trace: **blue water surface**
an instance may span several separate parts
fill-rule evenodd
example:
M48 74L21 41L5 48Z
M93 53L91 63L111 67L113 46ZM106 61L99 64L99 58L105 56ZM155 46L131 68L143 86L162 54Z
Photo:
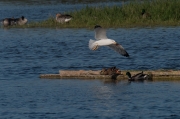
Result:
M180 36L178 27L172 28L142 28L120 29L108 29L108 37L115 39L127 50L130 55L130 59L120 55L107 47L102 47L95 51L89 50L88 45L89 39L94 39L94 31L91 29L52 29L48 28L10 29L0 29L1 36L0 53L1 61L0 75L1 79L0 88L0 106L1 118L78 118L118 118L175 118L179 118L179 99L178 97L180 86L179 82L159 82L129 83L126 81L122 81L117 83L109 82L109 83L98 80L85 80L69 79L55 80L39 79L39 74L54 73L59 73L59 70L77 70L81 69L90 70L99 70L105 67L115 66L123 70L138 69L138 70L161 69L180 69L180 63L179 40Z

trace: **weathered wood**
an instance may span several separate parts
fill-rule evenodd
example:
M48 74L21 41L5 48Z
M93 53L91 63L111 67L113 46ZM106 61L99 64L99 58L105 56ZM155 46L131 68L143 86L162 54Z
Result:
M61 70L60 69L59 74L44 74L40 75L40 78L58 79L111 79L116 78L118 80L126 80L129 78L126 75L127 70L126 70L121 71L122 74L117 76L105 75L100 75L100 70L93 71L91 70L76 70L78 71L72 70ZM151 74L149 73L153 74L153 80L180 80L180 70L146 70L142 72L144 72L146 74ZM141 72L140 70L134 71L136 70L128 70L133 75L138 73Z
M59 73L61 76L82 76L95 75L100 75L100 70L96 71L88 70L76 70L78 71L70 70L60 70Z
M51 78L49 79L53 78L51 79L57 79L61 78L60 74L42 74L41 73L40 78Z

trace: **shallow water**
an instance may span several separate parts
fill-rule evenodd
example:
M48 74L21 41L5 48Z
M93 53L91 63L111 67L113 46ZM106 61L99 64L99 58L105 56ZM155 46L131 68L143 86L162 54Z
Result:
M110 67L115 66L123 70L136 69L140 70L153 69L180 69L180 53L179 49L180 29L179 27L160 27L156 28L148 28L108 29L108 37L114 39L122 45L130 55L130 58L123 57L107 47L102 47L95 51L90 51L88 47L89 39L94 39L94 31L91 29L80 29L30 28L26 29L18 28L4 29L6 28L0 28L0 80L0 119L18 119L28 119L32 118L37 119L47 118L48 119L66 118L67 119L72 118L73 119L86 118L90 119L94 118L101 119L124 119L141 118L152 119L156 118L160 119L171 118L176 119L180 118L179 92L180 88L180 82L155 82L133 83L128 83L127 81L115 82L107 82L99 80L92 80L64 79L60 80L40 79L38 75L49 73L58 73L59 70L66 69L76 70L80 69L93 70L99 70L105 67ZM43 20L45 15L40 14L41 8L51 9L55 12L58 6L42 6L38 7L35 5L37 12L31 13L29 11L30 19ZM9 14L18 14L17 10L22 11L22 5L17 5L12 8L12 4L7 6L0 4L2 12L0 14L6 15L4 11L13 11ZM23 12L27 10L31 7L26 7ZM77 6L82 4L77 4ZM69 4L66 7L68 8Z

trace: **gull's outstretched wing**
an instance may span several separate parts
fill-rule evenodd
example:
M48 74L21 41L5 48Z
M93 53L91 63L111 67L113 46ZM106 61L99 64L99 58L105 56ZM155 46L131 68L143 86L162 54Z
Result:
M106 33L106 29L104 29L100 26L96 25L94 29L95 31L95 39L98 40L103 39L107 39Z
M120 54L124 56L129 57L129 55L123 47L119 44L112 44L107 46L109 46L109 47L116 51Z
M97 50L98 49L98 45L95 40L90 39L89 42L89 49L92 50Z

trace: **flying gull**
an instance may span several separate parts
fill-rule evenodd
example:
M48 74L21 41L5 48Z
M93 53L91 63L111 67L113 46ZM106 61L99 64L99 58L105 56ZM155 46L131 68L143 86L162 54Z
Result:
M129 57L129 55L123 47L114 40L112 39L107 38L106 34L106 30L101 27L100 25L96 25L94 28L95 32L95 39L97 40L94 40L90 39L89 42L89 46L90 50L97 50L99 46L107 46L111 48L120 54L124 56Z

